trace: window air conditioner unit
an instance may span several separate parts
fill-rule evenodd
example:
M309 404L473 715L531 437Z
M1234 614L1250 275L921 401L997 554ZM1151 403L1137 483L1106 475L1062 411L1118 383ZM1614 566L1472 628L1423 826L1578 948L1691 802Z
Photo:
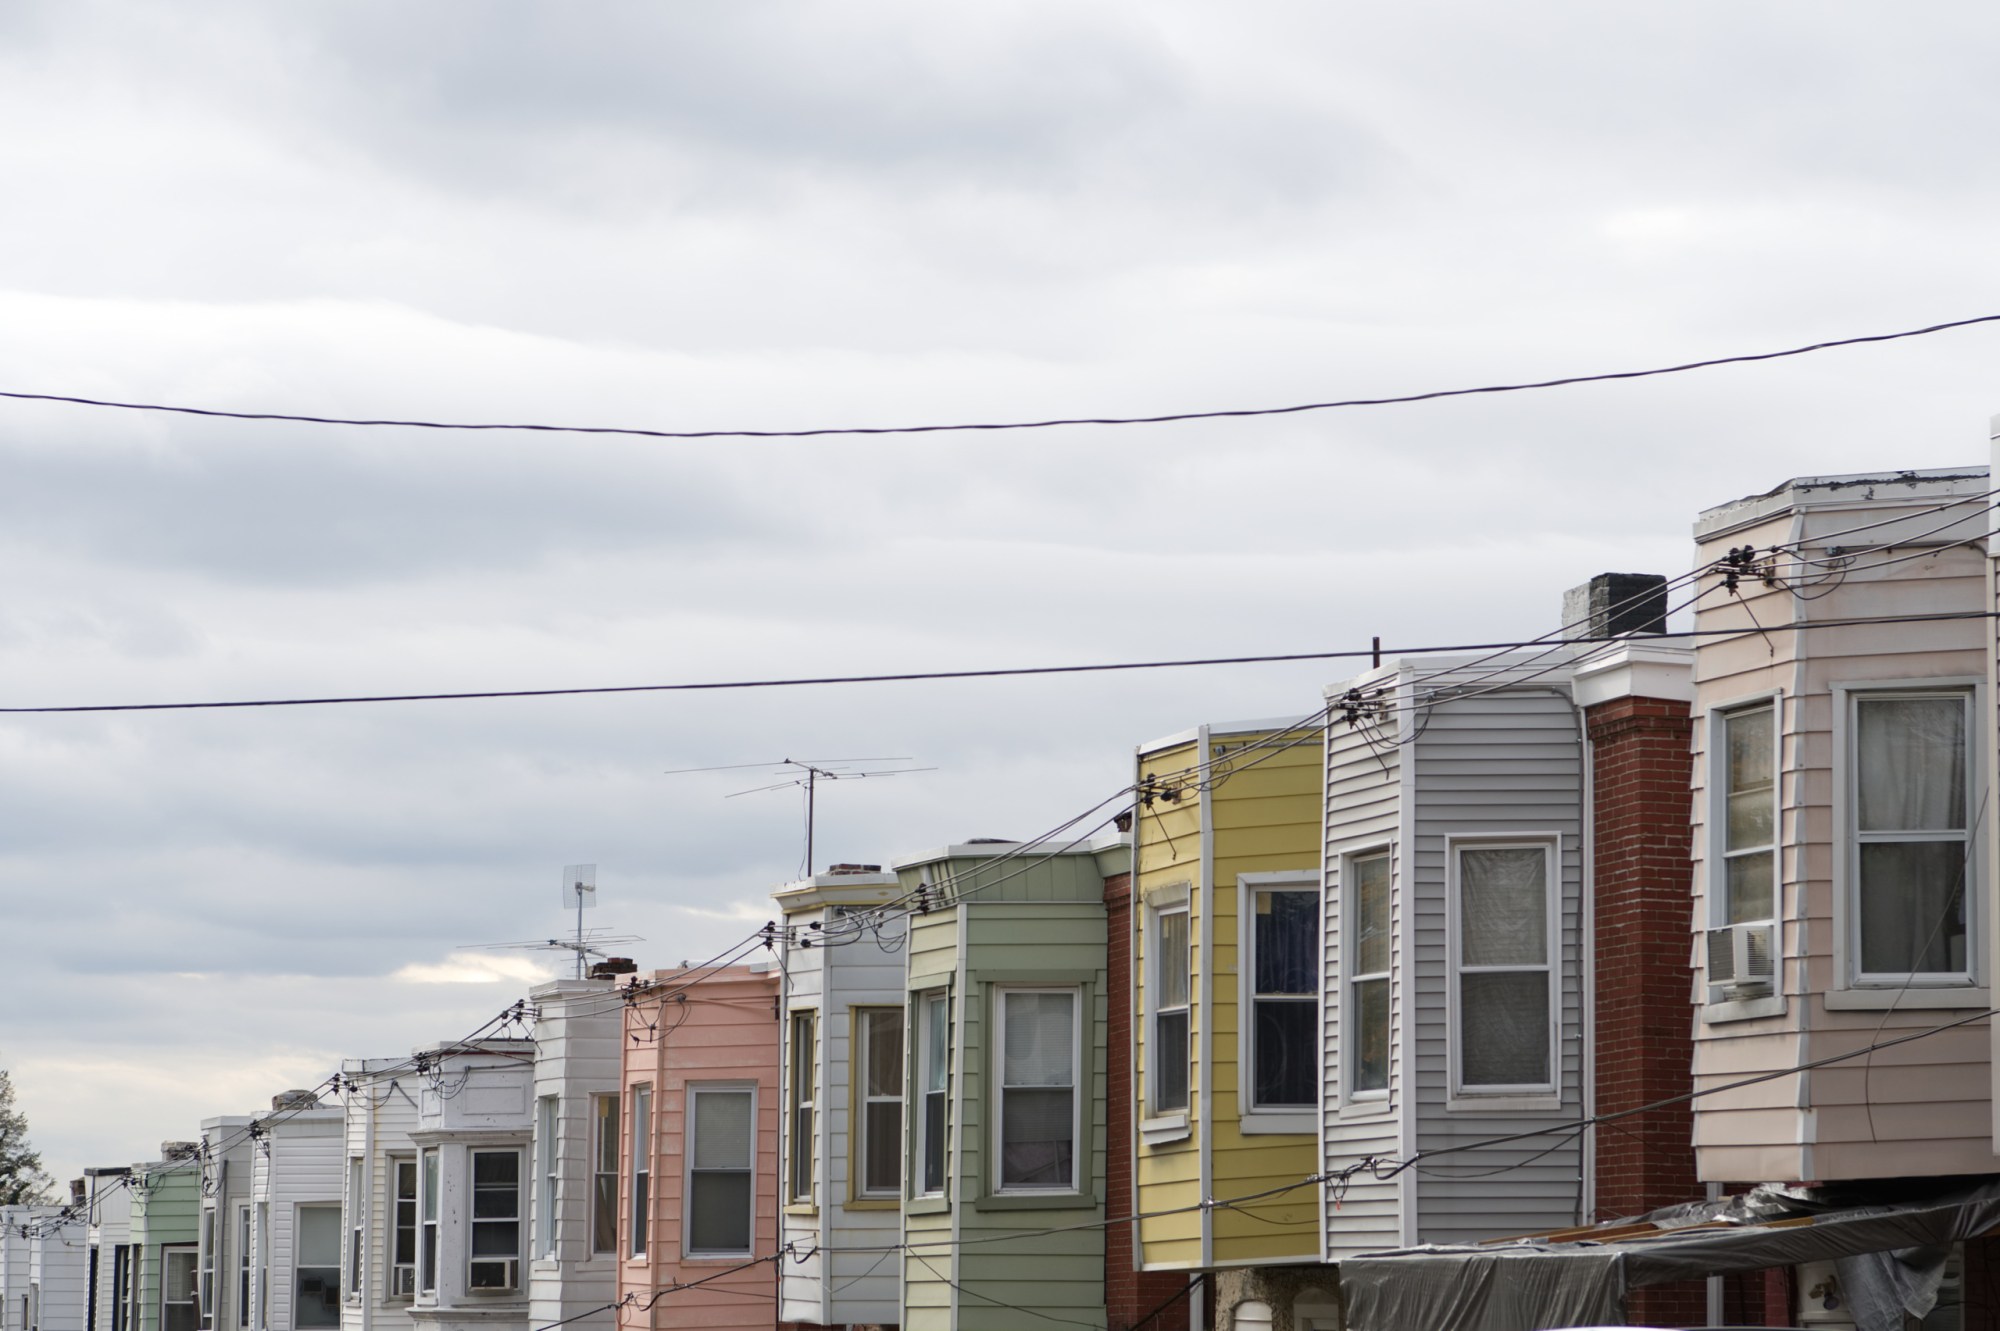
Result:
M399 1264L392 1267L390 1295L397 1297L413 1296L416 1292L415 1266L411 1264Z
M1720 987L1730 1000L1766 996L1773 992L1776 966L1773 923L1735 925L1711 929L1706 932L1706 966L1709 985Z
M499 1292L511 1292L519 1289L519 1259L475 1259L469 1263L469 1288L474 1291Z

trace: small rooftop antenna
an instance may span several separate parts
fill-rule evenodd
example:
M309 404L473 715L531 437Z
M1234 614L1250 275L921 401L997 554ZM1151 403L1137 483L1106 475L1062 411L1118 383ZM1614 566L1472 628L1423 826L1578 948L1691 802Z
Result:
M891 757L797 760L785 758L772 762L759 762L670 770L669 775L763 768L773 769L771 775L784 778L769 784L731 793L726 798L798 787L805 790L805 818L803 878L813 874L817 784L826 781L888 777L910 773L936 771L938 767L882 767L876 765L913 762L912 757Z
M593 863L564 866L562 895L563 907L576 911L576 931L574 939L523 940L500 943L460 945L467 948L492 949L514 948L529 949L552 949L572 952L576 959L576 979L584 979L590 958L605 959L608 954L601 949L609 946L645 940L638 935L611 935L600 929L585 929L582 911L596 906L596 867Z

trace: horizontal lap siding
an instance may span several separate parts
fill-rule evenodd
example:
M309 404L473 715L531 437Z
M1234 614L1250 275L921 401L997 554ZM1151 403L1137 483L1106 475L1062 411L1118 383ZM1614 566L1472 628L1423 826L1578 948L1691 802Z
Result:
M1248 1068L1245 1040L1252 1019L1239 1011L1239 983L1254 987L1253 958L1246 951L1239 874L1299 872L1316 879L1320 858L1321 796L1324 780L1324 745L1317 728L1300 735L1236 734L1218 737L1210 801L1214 880L1213 1037L1214 1121L1212 1126L1211 1193L1222 1198L1250 1195L1294 1184L1316 1172L1317 1134L1246 1135L1238 1129L1247 1103L1244 1083ZM1218 1210L1213 1219L1213 1258L1216 1264L1316 1255L1318 1235L1316 1186L1303 1186L1240 1211ZM1229 751L1247 743L1251 748L1240 758L1232 758Z
M1415 847L1403 896L1415 913L1417 1147L1422 1152L1448 1151L1496 1137L1574 1121L1581 1116L1581 755L1578 724L1563 675L1546 689L1525 686L1434 706L1413 748L1416 783ZM1555 1068L1560 1105L1544 1110L1482 1109L1473 1095L1448 1110L1454 1020L1450 1010L1449 839L1559 836L1559 1035ZM1573 1223L1580 1203L1581 1142L1554 1134L1521 1147L1462 1150L1416 1171L1421 1238L1427 1242L1462 1242Z
M778 1264L782 1304L779 1321L813 1323L821 1320L825 1265L817 1250L830 1242L822 1228L825 1200L829 1197L824 1154L815 1165L815 1192L822 1209L809 1213L796 1212L789 1201L789 1165L794 1153L790 1079L795 1057L792 1047L794 1013L814 1011L816 1042L825 1041L828 1015L823 1006L824 968L836 950L824 947L792 945L786 949L783 983L786 1018L780 1031L779 1084L783 1100L779 1116L780 1223L784 1240L798 1252L813 1254L802 1260L787 1260ZM786 914L785 924L799 940L811 940L823 933L828 920L823 907ZM825 1069L817 1076L822 1089L815 1102L822 1131L827 1127L827 1099L824 1094Z
M535 1096L557 1096L557 1182L555 1244L559 1267L555 1272L536 1270L543 1262L531 1263L530 1325L541 1325L576 1318L579 1331L611 1325L610 1313L585 1314L615 1301L615 1253L593 1254L592 1209L595 1163L591 1156L595 1097L617 1093L620 1075L622 1008L611 983L567 981L534 995L542 1015L536 1026ZM535 1163L535 1206L549 1204ZM539 1143L529 1159L540 1161ZM531 1233L540 1234L539 1216Z
M900 1219L896 1209L848 1209L846 1203L856 1192L852 1171L859 1165L852 1117L859 1102L860 1048L854 1027L856 1007L904 1007L904 951L900 945L887 950L874 935L823 953L825 1004L834 1017L826 1028L830 1035L823 1112L827 1126L828 1192L822 1215L834 1248L880 1247L897 1241ZM896 1263L879 1252L831 1256L825 1277L832 1282L833 1324L876 1324L896 1321L898 1300ZM882 929L893 946L899 941L900 924Z
M1400 772L1407 750L1380 742L1372 746L1357 730L1336 720L1330 726L1326 743L1324 890L1322 905L1325 974L1322 1006L1324 1171L1341 1171L1370 1158L1395 1158L1401 1153L1401 1098L1406 1092L1400 1040L1392 1034L1401 1027L1405 997L1401 890L1392 891L1390 1004L1391 1008L1389 1102L1347 1102L1343 1044L1346 964L1343 947L1345 889L1341 878L1347 853L1392 844L1391 881L1399 889L1403 874L1401 847L1392 845L1401 833ZM1326 1258L1396 1247L1400 1239L1403 1180L1382 1180L1365 1171L1324 1190Z

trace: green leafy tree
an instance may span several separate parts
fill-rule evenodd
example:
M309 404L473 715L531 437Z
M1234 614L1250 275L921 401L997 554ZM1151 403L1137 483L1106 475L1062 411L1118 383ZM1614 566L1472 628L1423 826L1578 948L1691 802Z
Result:
M40 1155L29 1146L26 1116L15 1107L15 1092L8 1073L0 1069L0 1205L40 1203L50 1201L54 1194L53 1181L43 1171Z

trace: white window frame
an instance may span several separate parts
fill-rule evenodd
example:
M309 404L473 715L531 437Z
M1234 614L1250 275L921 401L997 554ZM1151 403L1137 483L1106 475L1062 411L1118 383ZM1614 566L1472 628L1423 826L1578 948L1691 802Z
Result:
M191 1260L188 1284L188 1298L184 1303L192 1309L191 1325L199 1326L199 1243L161 1244L157 1307L157 1325L160 1331L167 1331L167 1310L169 1306L181 1306L183 1301L168 1299L169 1285L168 1275L169 1263L173 1257L184 1254Z
M1311 1054L1321 1066L1314 1082L1324 1087L1322 1009L1325 948L1325 896L1319 874L1313 870L1240 874L1238 878L1238 1035L1240 1131L1246 1134L1315 1132L1318 1120L1318 1106L1261 1106L1255 1102L1256 1074L1256 1007L1261 1002L1288 1002L1312 1006L1315 1015ZM1256 990L1256 900L1259 892L1297 891L1315 898L1315 975L1320 977L1310 997L1286 996L1260 997Z
M911 1198L942 1198L949 1194L952 1172L950 1141L952 1118L952 1005L950 988L918 990L913 996L918 1037L914 1057L909 1060L914 1070L911 1103L916 1112L910 1135L913 1145L909 1183ZM932 1143L929 1097L934 1094L943 1097L942 1141L937 1144L941 1161L941 1176L937 1188L928 1187L927 1167ZM945 1064L939 1092L928 1090L935 1070L931 1056L933 1026L940 1017L944 1023Z
M811 1208L814 1204L818 1179L819 1073L820 1014L817 1008L800 1007L789 1010L785 1034L785 1116L784 1203L789 1207ZM800 1048L800 1027L805 1027L805 1048Z
M1990 806L1981 819L1979 804L1988 779L1985 681L1975 675L1840 682L1832 685L1833 713L1835 852L1833 859L1835 987L1824 996L1828 1007L1857 1009L1989 1007L1992 991L1987 981L1985 871L1984 828L1995 816ZM1933 696L1943 694L1963 695L1967 709L1967 810L1965 835L1969 845L1965 887L1966 971L1960 974L1866 975L1860 972L1857 802L1854 764L1858 761L1857 704L1864 698Z
M441 1244L441 1218L442 1161L439 1147L427 1147L419 1153L417 1238L417 1297L435 1299L440 1288Z
M990 1080L989 1112L992 1125L989 1136L990 1165L988 1191L995 1195L1065 1195L1079 1192L1087 1148L1082 1134L1084 1103L1089 1090L1084 1077L1083 1015L1084 995L1081 986L1049 985L1005 985L992 988ZM1071 1121L1072 1141L1070 1178L1067 1184L1035 1186L1005 1184L1002 1173L1006 1089L1004 1077L1007 996L1030 994L1061 994L1072 999Z
M1340 1033L1339 1084L1344 1094L1344 1108L1349 1112L1388 1113L1396 1068L1395 1045L1395 968L1397 957L1396 925L1400 907L1397 846L1392 842L1380 842L1347 848L1339 856L1338 908L1340 912L1340 938L1339 1013ZM1391 926L1389 970L1357 973L1358 895L1353 887L1355 863L1379 857L1387 862ZM1354 997L1358 984L1378 982L1386 986L1390 1001L1386 1011L1388 1056L1383 1087L1357 1088L1360 1005Z
M1785 778L1784 750L1787 696L1782 689L1732 698L1709 707L1703 720L1703 795L1704 843L1701 882L1705 903L1700 917L1713 929L1729 925L1726 859L1727 795L1727 718L1768 707L1773 713L1773 882L1771 926L1774 950L1782 951L1785 887ZM1747 998L1728 998L1721 987L1705 985L1705 961L1699 957L1707 1000L1699 1012L1704 1022L1722 1022L1782 1014L1788 1002L1780 982L1769 995ZM1783 956L1773 958L1782 977Z
M684 1137L681 1220L682 1255L685 1260L740 1259L752 1255L756 1247L758 1218L759 1091L755 1081L687 1082L684 1093ZM694 1164L697 1153L697 1102L701 1096L717 1094L747 1095L749 1106L748 1168L744 1170L712 1171L746 1174L748 1182L750 1201L748 1242L743 1249L697 1249L693 1247L694 1176L698 1172Z
M561 1112L561 1096L552 1094L537 1097L534 1153L536 1168L534 1179L534 1223L533 1254L541 1260L552 1261L557 1259L559 1173L560 1165L559 1136Z
M1564 973L1562 942L1563 837L1556 831L1533 831L1505 836L1449 836L1445 838L1447 878L1447 955L1450 1086L1446 1109L1482 1110L1500 1108L1540 1109L1560 1107L1563 1053L1561 1037ZM1461 937L1462 933L1460 854L1465 850L1538 849L1544 852L1546 946L1544 967L1548 975L1547 1029L1549 1080L1543 1083L1494 1086L1465 1086L1461 1061L1465 1042L1460 1020ZM1517 972L1534 969L1526 965L1474 969Z
M208 1203L202 1207L200 1221L199 1259L197 1277L197 1325L204 1331L212 1331L215 1326L215 1285L218 1254L218 1233L219 1213L216 1204Z
M243 1329L250 1326L252 1279L251 1206L247 1201L236 1203L233 1230L236 1237L236 1257L234 1277L234 1289L236 1293L236 1326ZM124 1331L123 1326L114 1327L112 1331Z
M521 1265L529 1259L527 1250L532 1242L529 1226L528 1204L531 1181L527 1152L517 1146L471 1146L465 1152L463 1188L464 1203L463 1222L465 1226L464 1270L466 1293L475 1296L518 1294L526 1287ZM514 1214L511 1218L515 1236L513 1251L509 1254L476 1252L475 1232L479 1225L494 1225L511 1222L506 1217L477 1217L476 1212L478 1194L477 1163L479 1158L486 1155L510 1156L515 1160ZM511 1263L514 1276L513 1282L499 1285L474 1285L472 1268L483 1263Z
M1143 1002L1139 1043L1143 1057L1141 1140L1153 1146L1187 1137L1196 1085L1195 1069L1197 1046L1193 1015L1197 978L1194 960L1195 935L1191 883L1181 882L1146 891L1142 903ZM1177 1009L1187 1017L1186 1103L1169 1107L1160 1105L1159 1077L1163 1067L1157 1035L1159 1017ZM1164 917L1178 914L1187 918L1186 954L1188 1001L1184 1007L1165 1009L1160 1006L1160 964L1164 958L1161 921Z
M335 1320L330 1326L338 1326L341 1284L344 1276L342 1268L341 1236L343 1225L342 1207L339 1202L323 1203L296 1203L292 1212L291 1325L296 1329L303 1324L304 1291L301 1287L303 1273L308 1270L330 1271L333 1275ZM332 1266L316 1263L308 1267L301 1261L305 1224L305 1215L308 1211L332 1213L336 1238Z
M343 1214L345 1244L343 1254L343 1303L359 1303L365 1287L365 1241L368 1206L367 1185L367 1162L364 1156L354 1155L347 1158L347 1179L346 1198Z
M900 1072L908 1046L907 1018L902 1008L891 1005L866 1005L850 1008L853 1057L849 1074L855 1108L850 1130L855 1144L853 1168L853 1195L859 1200L893 1199L902 1195L902 1129L903 1101ZM871 1105L892 1104L900 1122L894 1154L898 1176L895 1184L887 1188L869 1188L868 1181L872 1160L869 1150L869 1122ZM873 1015L895 1013L901 1037L898 1053L898 1074L888 1094L869 1094L869 1073L873 1050Z
M650 1083L637 1083L630 1088L631 1104L629 1114L631 1141L629 1204L630 1212L626 1256L641 1260L649 1255L652 1233L651 1218L657 1208L651 1184L652 1146L655 1137L653 1087Z

